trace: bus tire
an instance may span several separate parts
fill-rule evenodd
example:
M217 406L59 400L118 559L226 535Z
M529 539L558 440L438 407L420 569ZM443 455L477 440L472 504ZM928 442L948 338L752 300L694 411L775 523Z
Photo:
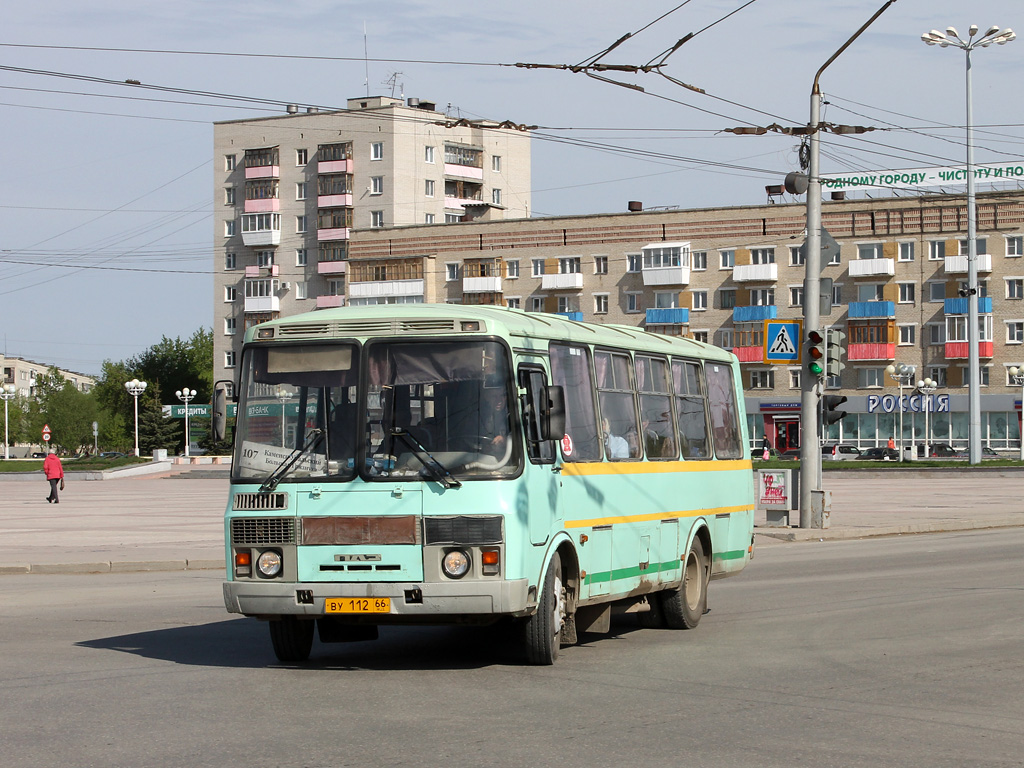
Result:
M536 613L526 619L524 630L527 662L533 665L552 665L557 658L566 614L565 588L562 576L561 561L557 552L553 557L546 573Z
M284 616L279 619L269 621L269 626L272 643L275 654L279 661L286 662L299 662L307 660L311 650L315 626L315 622L310 620L300 620L292 616Z
M708 575L707 560L700 537L694 537L689 551L684 561L682 582L678 588L661 593L661 606L666 626L671 629L692 629L696 627L705 611L707 603Z

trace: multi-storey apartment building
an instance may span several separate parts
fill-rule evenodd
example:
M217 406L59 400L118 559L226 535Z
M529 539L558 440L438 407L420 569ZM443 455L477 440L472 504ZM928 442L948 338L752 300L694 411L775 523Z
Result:
M801 365L765 365L762 356L764 320L802 317L805 208L801 205L779 205L462 223L450 228L418 226L354 231L349 244L349 295L387 300L414 292L425 301L505 305L532 312L559 312L581 320L636 325L660 333L687 334L733 350L742 362L752 440L766 435L780 449L798 445ZM889 364L913 364L917 378L939 382L928 412L929 441L966 446L969 379L976 374L982 391L983 443L999 450L1020 446L1021 390L1011 384L1008 368L1024 365L1024 191L978 195L981 353L980 371L967 370L967 300L961 294L967 280L967 209L963 197L937 196L832 201L823 205L823 224L840 246L822 268L822 276L832 280L832 310L821 322L846 332L845 371L827 381L828 392L847 396L847 418L832 426L827 437L864 446L884 445L891 436L921 441L926 426L922 403L885 371Z
M7 357L0 353L0 369L2 373L0 384L14 386L17 393L26 397L33 397L37 394L36 389L37 380L46 375L52 366L18 357ZM89 392L95 385L95 378L87 375L72 371L58 368L59 374L81 392Z
M529 132L522 126L450 119L426 101L371 97L348 100L346 111L291 113L275 117L215 123L214 200L215 276L214 285L215 377L231 380L243 329L280 315L370 301L432 301L434 285L422 271L422 262L390 261L373 269L370 282L359 272L360 291L350 292L349 240L354 230L529 217L531 184ZM389 281L390 291L365 290L364 283Z

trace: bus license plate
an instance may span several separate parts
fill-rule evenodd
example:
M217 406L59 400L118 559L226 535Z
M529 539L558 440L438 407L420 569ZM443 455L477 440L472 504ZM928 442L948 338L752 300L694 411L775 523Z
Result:
M369 614L390 613L390 598L326 598L325 603L325 614Z

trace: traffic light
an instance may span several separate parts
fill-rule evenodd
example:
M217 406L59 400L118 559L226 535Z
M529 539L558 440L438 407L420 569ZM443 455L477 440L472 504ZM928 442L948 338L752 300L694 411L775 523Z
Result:
M844 411L835 410L841 405L847 401L848 397L840 395L826 395L822 397L822 426L829 426L843 419L848 414Z
M826 331L826 360L825 369L827 377L835 377L840 375L845 366L841 359L846 338L846 334L839 329L831 328Z
M808 360L808 369L810 373L816 377L821 377L824 372L824 350L825 340L824 335L819 331L813 330L808 332L807 338L808 342L807 354Z

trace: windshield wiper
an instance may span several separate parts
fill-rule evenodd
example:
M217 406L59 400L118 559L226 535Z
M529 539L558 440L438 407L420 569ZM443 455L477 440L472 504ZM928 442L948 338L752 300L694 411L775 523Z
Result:
M323 429L313 428L310 432L304 445L294 449L266 479L259 488L259 493L267 493L273 491L284 476L303 455L317 446L322 440L325 434Z
M427 451L423 445L410 433L403 428L397 427L391 430L391 436L401 438L428 472L433 479L446 489L454 487L461 487L461 482L453 476L449 470Z

